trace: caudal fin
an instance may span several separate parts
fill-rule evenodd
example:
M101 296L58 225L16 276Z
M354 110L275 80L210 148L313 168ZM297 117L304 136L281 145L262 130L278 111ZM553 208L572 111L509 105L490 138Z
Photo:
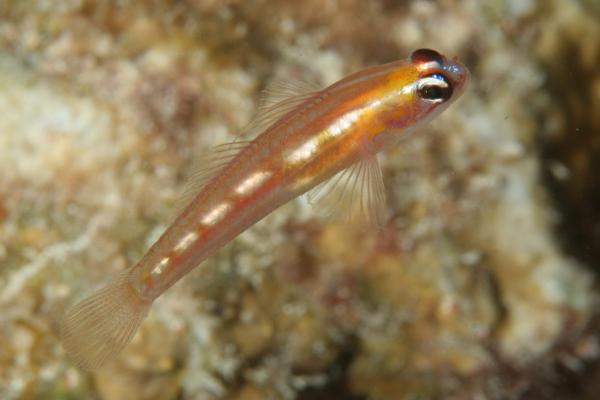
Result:
M63 346L76 365L85 370L93 370L100 367L112 358L116 357L131 340L147 313L152 302L140 297L127 279L127 273L122 273L116 279L87 298L78 303L68 310L61 321L61 339Z

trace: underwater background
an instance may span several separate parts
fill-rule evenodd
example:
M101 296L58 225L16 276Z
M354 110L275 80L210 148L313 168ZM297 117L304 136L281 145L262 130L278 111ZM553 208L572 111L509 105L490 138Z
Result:
M597 399L600 395L599 289L600 241L600 3L594 0L371 0L224 0L85 1L0 0L0 399L400 400L404 399ZM116 362L93 374L80 371L69 362L58 340L58 320L69 305L107 281L109 276L135 262L166 227L185 181L212 145L232 140L253 119L263 90L277 80L317 82L326 85L358 69L407 57L411 50L430 47L465 63L473 74L468 92L441 116L381 158L388 203L388 219L382 231L373 233L320 218L303 199L297 199L254 226L158 299L134 341Z

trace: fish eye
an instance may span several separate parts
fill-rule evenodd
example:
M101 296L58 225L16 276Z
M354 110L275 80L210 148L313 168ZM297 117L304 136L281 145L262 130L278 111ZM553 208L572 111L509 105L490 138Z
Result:
M435 63L439 65L443 65L444 61L444 57L436 51L431 49L424 48L422 49L418 49L412 52L410 56L411 62L419 64L424 64Z
M453 90L451 85L447 79L443 75L436 73L428 75L420 79L417 84L417 93L422 98L434 102L443 102L447 100L451 97Z

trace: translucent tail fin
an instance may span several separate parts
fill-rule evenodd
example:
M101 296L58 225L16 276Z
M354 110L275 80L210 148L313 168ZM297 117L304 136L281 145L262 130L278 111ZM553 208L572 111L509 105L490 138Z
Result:
M68 310L61 321L61 339L65 349L76 365L85 370L95 370L111 359L117 356L130 341L146 316L152 302L141 298L127 279L128 273L122 273L116 279L87 298L78 303Z

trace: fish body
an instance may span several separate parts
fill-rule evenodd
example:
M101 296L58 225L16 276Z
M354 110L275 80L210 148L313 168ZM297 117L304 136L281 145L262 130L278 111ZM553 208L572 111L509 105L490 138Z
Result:
M138 328L153 301L183 276L242 232L285 203L315 188L331 178L349 194L341 198L358 205L359 212L376 224L381 221L385 204L381 173L375 156L380 151L395 144L421 124L437 115L462 93L469 77L467 69L457 61L450 61L433 50L421 49L412 53L409 59L369 68L350 75L324 89L294 95L280 100L265 110L264 127L255 139L221 146L215 151L216 156L190 203L152 246L139 262L119 275L113 282L69 310L63 319L61 333L64 346L75 362L84 369L97 368L116 355L127 344Z

